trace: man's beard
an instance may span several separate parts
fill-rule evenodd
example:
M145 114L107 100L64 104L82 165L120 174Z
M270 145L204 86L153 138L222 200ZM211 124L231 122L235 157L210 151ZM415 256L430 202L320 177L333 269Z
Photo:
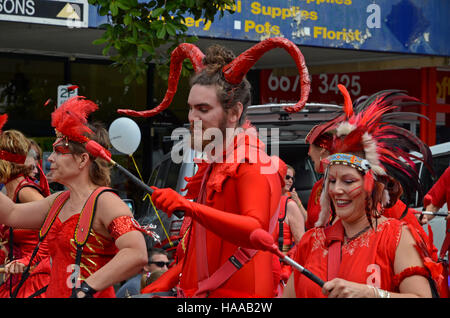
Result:
M208 131L208 129L213 128L219 130L222 137L222 141L226 141L227 117L223 116L219 123L218 127L212 127L208 128L204 131L203 129L198 129L194 131L194 124L191 123L190 128L190 134L191 132L190 140L192 149L198 151L203 152L207 146L211 144L212 148L222 147L223 143L219 145L215 145L214 142L216 141L215 134L212 134L210 139L205 138L205 131Z

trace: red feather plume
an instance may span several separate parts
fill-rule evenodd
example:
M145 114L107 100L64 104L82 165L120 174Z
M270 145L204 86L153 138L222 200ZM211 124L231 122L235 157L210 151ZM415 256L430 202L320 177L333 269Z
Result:
M340 91L344 97L344 104L343 108L344 112L345 113L347 118L349 118L354 115L352 101L350 95L348 91L344 85L338 84L338 87Z
M90 139L86 136L92 133L92 131L87 125L87 119L90 114L98 109L98 105L82 96L75 96L70 98L52 113L52 126L60 133L64 135L74 142L85 143Z
M2 129L6 122L7 122L8 116L7 114L2 114L4 115L0 115L0 133L2 133Z

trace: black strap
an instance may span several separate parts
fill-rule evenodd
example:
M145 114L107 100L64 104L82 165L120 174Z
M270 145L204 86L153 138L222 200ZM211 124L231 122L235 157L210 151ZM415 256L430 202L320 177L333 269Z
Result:
M72 275L72 279L73 281L71 298L75 297L77 290L77 285L79 278L81 274L81 269L80 267L83 249L83 248L85 244L81 245L77 245L77 251L75 259L75 266L74 271ZM90 228L89 231L91 230Z
M31 265L33 260L35 257L39 249L41 242L41 240L40 240L33 251L32 256L31 254L30 260L28 264L25 268L23 274L22 272L21 278L18 284L13 293L10 293L10 297L12 298L16 298L19 291L22 286L28 277L29 277Z
M47 290L48 286L49 285L47 285L43 287L31 295L26 298L34 298L42 294Z
M405 208L403 212L402 213L402 214L399 219L403 219L407 214L408 210L408 206L405 206Z
M284 232L283 234L284 228L284 221L287 215L287 204L290 199L288 199L290 198L286 199L284 209L284 215L280 218L278 218L279 225L278 244L280 250L282 251L283 250L284 236Z
M428 281L429 281L432 297L433 298L440 298L436 285L436 283L431 277L427 277Z
M10 227L9 230L9 235L8 248L9 246L8 258L9 262L13 261L14 259L14 253L13 248L14 250L13 237L13 228ZM10 297L12 294L12 279L13 275L10 275L9 279L9 291Z

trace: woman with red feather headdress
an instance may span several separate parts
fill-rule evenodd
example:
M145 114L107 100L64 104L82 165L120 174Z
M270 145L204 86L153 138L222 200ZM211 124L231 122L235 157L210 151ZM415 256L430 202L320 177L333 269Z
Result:
M414 135L405 129L386 123L382 117L396 108L395 104L384 99L374 99L362 111L354 112L347 90L340 84L339 87L345 97L345 116L336 126L329 157L324 159L325 169L324 184L320 200L321 209L316 226L305 234L297 248L294 259L326 282L321 289L298 271L292 275L285 290L284 297L417 297L446 296L443 286L443 269L427 243L413 226L402 221L383 216L383 210L395 203L403 191L399 180L408 185L407 191L413 191L420 188L418 176L409 151L417 151L423 154L423 160L428 163L431 158L430 150Z
M53 152L47 160L51 163L49 177L53 181L64 185L69 190L53 194L42 200L21 204L17 204L0 193L0 222L15 227L40 229L39 234L40 242L47 238L52 262L49 285L46 291L46 297L54 298L65 297L115 297L113 285L138 273L147 262L146 244L141 232L146 232L134 219L128 206L108 187L110 180L110 165L102 159L93 157L85 148L86 141L93 140L108 148L108 138L106 130L98 124L88 124L87 117L99 106L83 97L77 96L68 100L52 113L52 125L55 129L57 137L53 147ZM39 250L39 243L32 254Z
M363 96L359 98L351 105L350 97L345 91L345 103L343 109L344 114L340 111L333 120L314 126L304 140L310 145L308 154L313 161L316 172L323 174L324 170L322 159L330 155L334 133L338 124L345 120L346 114L350 114L354 111L358 113L370 106L374 100L378 100L378 103L384 103L387 105L394 105L399 109L404 106L421 105L422 103L417 99L406 94L400 90L384 90L373 94L369 96ZM384 216L403 220L415 227L419 231L421 235L428 243L434 254L438 252L433 244L432 237L428 236L415 216L418 212L413 209L408 207L402 200L398 199L391 207L385 207L383 214ZM307 208L308 217L306 225L308 229L313 228L318 219L318 216L321 209L319 201L323 185L323 177L313 186ZM405 116L405 111L398 111L394 112L390 111L385 116L389 116L392 120L396 116ZM406 200L413 200L413 198L408 190ZM409 182L404 185L408 188ZM410 115L419 115L414 113Z
M302 54L296 45L284 38L271 38L257 44L236 58L232 52L220 46L211 46L205 55L192 44L181 44L172 52L168 90L162 103L154 109L142 112L119 109L120 113L135 116L152 116L167 108L175 94L182 61L187 57L191 60L196 73L191 80L191 87L188 99L189 111L188 119L191 125L192 139L195 149L205 151L212 141L205 136L210 128L221 132L223 138L211 161L199 163L198 172L188 180L186 198L171 189L155 189L152 198L156 207L171 215L176 210L185 211L185 217L179 255L184 255L177 264L141 292L145 293L166 291L178 285L178 297L273 297L272 255L253 250L249 237L254 229L262 228L273 232L278 214L277 208L280 201L282 180L272 163L254 129L245 119L246 109L250 102L250 85L245 78L247 72L265 52L274 48L284 48L294 59L301 74L301 100L287 111L298 111L305 105L310 87L308 74ZM232 136L225 133L232 130ZM197 200L192 202L187 199Z
M18 228L13 228L3 225L1 230L2 242L2 248L6 249L5 253L6 259L2 260L2 263L7 262L5 266L5 271L7 278L0 287L0 298L16 297L20 298L31 297L44 297L45 287L48 285L50 268L48 250L44 241L40 252L34 259L32 265L33 269L22 289L15 291L22 278L21 274L23 270L30 262L30 258L34 247L38 242L38 231ZM6 193L9 198L17 203L24 203L43 199L49 194L48 189L48 184L43 173L41 176L41 184L47 186L41 187L28 177L28 175L32 167L26 164L26 159L30 149L30 142L22 133L16 130L7 130L2 132L2 128L7 120L7 115L0 116L0 182L5 184Z

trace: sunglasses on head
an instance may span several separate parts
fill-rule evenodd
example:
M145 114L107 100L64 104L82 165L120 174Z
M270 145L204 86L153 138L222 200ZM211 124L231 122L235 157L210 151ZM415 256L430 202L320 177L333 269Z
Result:
M295 181L295 178L293 176L287 175L286 175L285 179L288 180L293 179L291 180Z
M149 263L151 264L155 264L156 266L161 268L165 266L169 267L170 263L170 262L157 261L153 261Z

